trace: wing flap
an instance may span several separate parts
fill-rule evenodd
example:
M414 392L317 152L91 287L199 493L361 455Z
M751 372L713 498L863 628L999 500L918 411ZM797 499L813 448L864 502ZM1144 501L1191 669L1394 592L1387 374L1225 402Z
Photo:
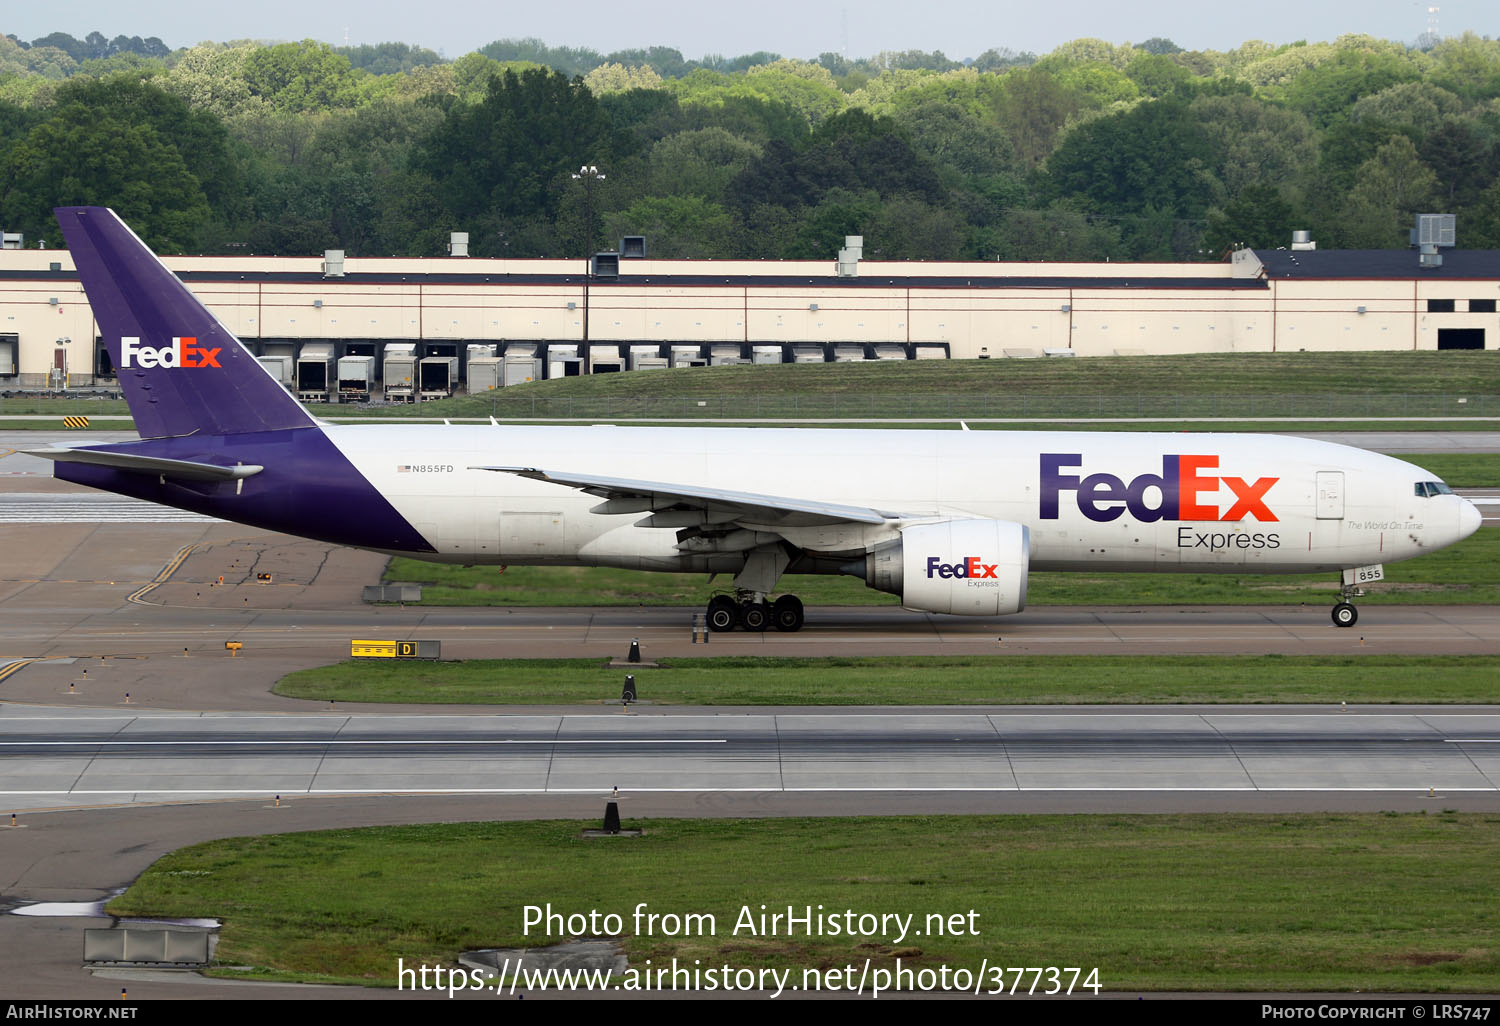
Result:
M500 472L577 489L606 500L606 504L619 504L620 511L647 512L646 503L652 511L693 509L732 516L733 521L771 526L806 526L855 523L879 525L902 517L898 514L857 506L696 486L560 472L525 467L479 466L472 469ZM663 518L662 527L672 526L669 518Z

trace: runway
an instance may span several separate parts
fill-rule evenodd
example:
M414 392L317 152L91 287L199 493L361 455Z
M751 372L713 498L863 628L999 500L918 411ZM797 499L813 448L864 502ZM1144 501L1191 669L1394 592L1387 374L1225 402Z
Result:
M1390 792L1467 794L1500 809L1500 712L1464 710L1317 712L1246 707L1194 712L1124 708L924 712L775 711L729 714L676 710L640 714L287 715L133 713L10 706L0 727L0 799L19 809L300 796L499 794L636 795L657 793L894 792L1012 793L1073 791L1128 794L1217 793L1231 806L1238 792Z

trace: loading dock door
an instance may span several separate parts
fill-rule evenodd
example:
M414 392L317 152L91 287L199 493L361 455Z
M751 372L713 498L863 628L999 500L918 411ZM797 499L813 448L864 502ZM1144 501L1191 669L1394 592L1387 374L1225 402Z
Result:
M1342 519L1344 515L1344 472L1318 472L1316 476L1316 519Z
M1482 350L1486 348L1485 337L1485 328L1467 328L1463 329L1438 329L1438 350Z

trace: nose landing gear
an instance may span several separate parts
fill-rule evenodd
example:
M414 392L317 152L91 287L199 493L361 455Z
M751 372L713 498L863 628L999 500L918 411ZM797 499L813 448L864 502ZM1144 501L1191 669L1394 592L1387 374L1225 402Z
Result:
M1341 601L1334 606L1331 613L1331 618L1334 625L1338 627L1351 627L1356 624L1358 617L1357 609L1353 604L1346 601Z
M1355 625L1358 619L1358 614L1352 600L1364 594L1364 590L1346 579L1341 585L1339 602L1334 606L1331 612L1332 623L1337 627L1351 627Z

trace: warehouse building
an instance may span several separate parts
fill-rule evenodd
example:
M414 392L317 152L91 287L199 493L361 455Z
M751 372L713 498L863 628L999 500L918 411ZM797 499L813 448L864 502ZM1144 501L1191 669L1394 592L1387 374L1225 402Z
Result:
M307 398L432 397L466 387L478 391L542 377L729 363L945 358L968 359L1229 352L1500 349L1500 251L1319 251L1303 238L1284 250L1240 250L1220 264L900 263L861 260L858 237L851 237L837 261L667 261L646 259L641 239L623 239L619 251L581 260L412 259L250 257L166 257L165 263L289 385ZM109 386L115 374L67 252L8 248L0 251L0 390Z

